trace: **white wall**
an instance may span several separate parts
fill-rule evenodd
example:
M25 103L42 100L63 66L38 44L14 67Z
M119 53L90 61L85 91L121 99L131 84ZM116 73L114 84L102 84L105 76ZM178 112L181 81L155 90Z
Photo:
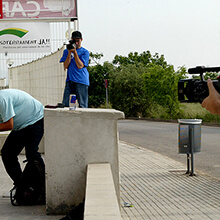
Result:
M58 51L50 55L29 63L16 67L9 69L9 88L19 89L25 91L41 102L44 105L50 104L54 105L58 103L62 102L63 93L65 84L66 76L66 72L63 68L63 63L58 63L61 57L64 49L64 47Z
M48 214L64 214L73 206L75 206L82 202L85 196L86 182L86 168L88 164L95 163L110 163L118 201L120 203L119 178L118 145L118 140L117 123L118 119L124 118L124 113L113 109L78 108L75 111L68 108L59 108L57 109L45 109L45 132L44 136L46 172L46 208Z

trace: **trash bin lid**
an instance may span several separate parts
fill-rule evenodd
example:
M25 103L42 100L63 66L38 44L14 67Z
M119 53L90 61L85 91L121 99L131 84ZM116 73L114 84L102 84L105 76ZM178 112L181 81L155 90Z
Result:
M202 119L178 119L178 122L182 124L201 124L202 123Z

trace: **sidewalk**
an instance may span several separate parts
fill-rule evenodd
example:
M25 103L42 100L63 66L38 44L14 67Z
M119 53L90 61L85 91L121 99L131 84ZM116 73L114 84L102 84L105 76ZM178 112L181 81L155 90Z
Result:
M122 218L125 220L132 219L141 219L145 220L150 219L173 219L177 220L184 219L211 219L216 220L220 219L220 180L212 178L207 175L196 170L195 171L196 176L191 177L185 174L186 170L186 165L178 162L154 152L145 149L139 148L121 143L119 150L121 181ZM134 205L132 207L123 207L124 202Z
M2 160L0 158L0 220L36 220L49 219L47 220L59 219L64 216L49 216L45 214L45 206L40 205L34 206L12 206L10 202L9 193L10 189L13 187L13 183L6 173L6 172L3 166ZM25 159L25 156L21 155L19 157L20 164L23 165L22 161L26 160Z
M175 161L169 158L148 150L129 145L121 142L119 146L119 160L121 187L121 211L123 220L134 219L141 219L145 220L150 219L199 219L211 219L215 220L220 219L220 180L212 178L205 174L195 170L196 176L191 177L185 174L186 169L186 165ZM45 206L19 207L13 207L10 203L8 196L8 192L12 187L12 183L6 173L0 160L0 220L24 220L59 219L63 216L47 216L45 213ZM124 207L124 202L125 202L133 207ZM24 157L20 155L21 162Z

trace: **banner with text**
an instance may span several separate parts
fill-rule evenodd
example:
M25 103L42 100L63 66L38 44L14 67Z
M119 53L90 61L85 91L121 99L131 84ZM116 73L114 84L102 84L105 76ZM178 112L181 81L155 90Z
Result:
M51 52L50 33L50 28L49 23L45 22L41 22L37 23L38 22L30 23L25 22L23 23L6 23L0 22L0 52L3 53L7 52L10 53L28 53Z
M77 19L77 9L76 4L77 4L76 0L34 0L36 1L22 0L17 1L15 0L0 0L2 3L1 11L3 12L3 16L1 18L2 20L29 19L57 19L62 20L62 18L73 18Z

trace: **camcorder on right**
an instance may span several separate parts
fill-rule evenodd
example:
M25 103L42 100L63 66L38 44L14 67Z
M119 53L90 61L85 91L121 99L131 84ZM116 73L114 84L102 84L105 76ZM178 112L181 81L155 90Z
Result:
M70 50L74 48L75 46L76 48L76 41L77 40L73 39L68 42L70 43L66 45L66 49Z
M200 74L200 79L181 79L178 83L178 98L180 102L185 102L194 103L198 102L202 103L202 102L209 94L208 86L207 85L207 81L204 80L204 78L203 74L209 72L218 72L220 71L220 67L210 67L198 66L194 68L189 68L188 71L189 74ZM216 90L220 93L220 78L219 76L217 80L212 80L214 86Z

